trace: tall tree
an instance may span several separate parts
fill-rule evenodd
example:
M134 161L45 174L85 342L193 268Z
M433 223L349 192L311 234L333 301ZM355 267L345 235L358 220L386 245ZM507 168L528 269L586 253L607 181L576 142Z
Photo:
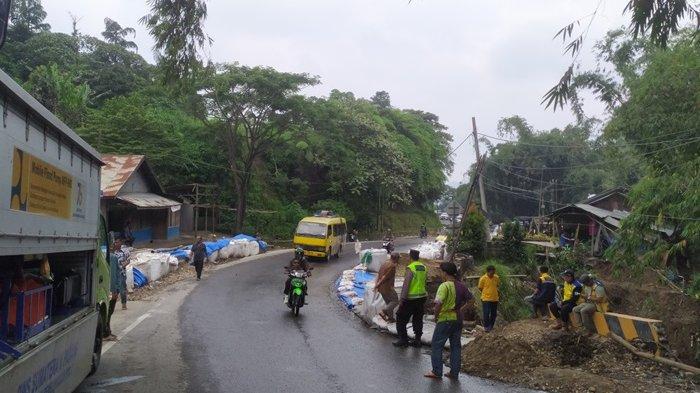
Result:
M29 75L29 79L25 85L26 90L39 100L48 109L54 113L62 120L71 127L75 127L80 124L87 109L87 104L90 91L89 87L85 84L80 84L76 82L76 78L64 72L61 72L56 64L52 64L48 66L42 65L35 68L33 72Z
M12 38L20 41L24 41L31 37L32 34L43 31L49 31L50 25L44 22L47 15L42 6L41 0L12 0L10 16L10 33L12 33Z
M148 29L155 40L154 50L161 52L160 62L164 68L164 77L167 82L176 82L182 79L190 79L201 65L199 58L199 51L212 41L204 32L203 25L207 15L207 7L204 0L147 0L152 12L139 19Z
M611 138L621 138L631 142L649 168L648 173L631 189L630 198L632 209L630 216L622 222L620 241L616 242L611 249L611 259L637 265L640 256L646 265L658 266L666 261L670 265L674 258L679 268L691 269L691 262L700 252L700 156L700 113L698 107L700 93L700 49L689 34L666 51L656 51L651 55L649 64L643 75L631 84L629 90L629 99L618 108L604 132Z
M236 193L236 229L241 230L246 215L247 199L255 162L286 136L300 116L304 99L298 93L301 88L317 84L319 80L306 74L285 73L276 71L271 68L240 66L236 64L218 65L203 87L203 97L210 115L218 120L221 130L221 136L225 144Z
M102 33L102 35L107 42L118 45L126 49L132 49L137 50L138 48L137 44L133 41L129 41L125 38L129 35L135 36L135 29L128 27L123 27L117 22L109 18L105 18L104 21L105 25L105 29Z

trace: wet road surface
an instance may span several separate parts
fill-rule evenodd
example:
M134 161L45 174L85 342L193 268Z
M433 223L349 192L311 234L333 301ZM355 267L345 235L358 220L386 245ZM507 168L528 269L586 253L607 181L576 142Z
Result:
M221 270L194 288L179 309L182 350L187 378L188 392L334 392L409 391L413 392L452 391L495 392L523 390L490 381L463 375L459 382L427 380L422 375L431 368L427 348L396 349L391 344L393 337L368 328L339 302L332 291L331 284L342 271L356 265L357 257L349 250L338 260L333 259L327 263L314 263L313 277L309 279L309 305L302 308L298 317L294 317L282 302L283 268L293 254L279 255ZM399 243L398 251L408 247Z

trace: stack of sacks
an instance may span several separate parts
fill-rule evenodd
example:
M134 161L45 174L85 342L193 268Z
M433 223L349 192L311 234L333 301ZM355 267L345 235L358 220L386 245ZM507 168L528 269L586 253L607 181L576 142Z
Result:
M170 266L177 266L178 262L177 259L168 253L155 253L148 251L132 254L130 258L130 266L137 268L144 273L150 282L156 281L166 274L170 271ZM133 274L132 276L132 283L133 281Z
M424 243L420 245L417 249L419 251L421 259L427 259L438 260L443 258L444 248L444 243L438 242L432 242L428 243Z

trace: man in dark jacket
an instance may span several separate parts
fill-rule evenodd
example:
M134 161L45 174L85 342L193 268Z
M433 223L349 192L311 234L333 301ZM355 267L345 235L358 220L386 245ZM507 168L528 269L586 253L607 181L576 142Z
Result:
M206 252L206 247L203 241L201 236L199 236L196 242L192 247L192 257L193 263L195 267L197 280L200 281L203 268L204 261L207 257Z
M557 323L550 327L554 329L561 329L563 326L565 330L569 330L570 324L570 315L573 309L577 304L582 291L582 284L575 279L574 270L568 269L561 274L564 281L561 302L552 302L549 306L551 312L557 319Z
M539 271L540 275L537 280L537 288L534 294L528 298L533 307L533 318L537 318L538 314L543 317L548 316L548 310L547 306L554 301L556 290L556 284L553 279L548 273L548 266L540 266Z

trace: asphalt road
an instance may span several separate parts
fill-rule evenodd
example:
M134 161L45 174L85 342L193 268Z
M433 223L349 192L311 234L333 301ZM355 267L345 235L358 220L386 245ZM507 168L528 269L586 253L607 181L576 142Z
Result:
M294 317L282 302L283 268L291 257L291 252L261 257L254 261L223 268L205 276L202 281L181 283L150 302L133 302L128 312L130 316L119 323L120 340L104 354L99 372L86 380L76 392L305 392L345 392L398 391L423 392L427 391L522 392L526 390L462 374L459 382L427 380L422 375L431 368L427 348L396 349L391 345L394 337L370 329L339 302L330 285L343 270L353 267L358 257L348 250L341 258L327 263L313 263L315 269L309 281L309 305L302 308L298 317ZM398 244L398 250L408 249L408 243Z

